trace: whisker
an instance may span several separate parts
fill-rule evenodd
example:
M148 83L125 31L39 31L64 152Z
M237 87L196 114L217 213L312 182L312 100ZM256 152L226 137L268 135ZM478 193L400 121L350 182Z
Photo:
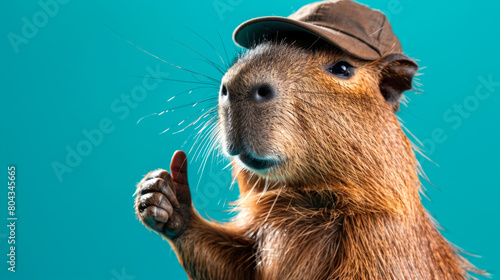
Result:
M203 118L205 117L205 114L202 114L200 117L193 122L188 125L182 129L178 131L173 133L174 134L176 134L184 131L188 128L194 125L198 122ZM193 114L187 118L184 120L186 120L195 115L205 110L206 108L206 107L201 110ZM210 110L214 108L213 107L208 111L210 114Z
M191 115L187 118L176 124L171 126L164 130L160 133L159 133L160 135L165 133L174 127L178 126L184 123L185 121L193 116L198 113L206 109L206 108L207 107L203 108L199 111ZM168 110L161 112L168 112L168 111L172 112L175 110L173 109L169 110ZM197 121L203 117L203 115L197 120ZM184 107L186 106L182 106L180 108ZM184 131L187 127L184 129L183 129ZM198 103L201 101L197 102ZM172 133L175 134L177 133Z
M182 70L201 76L213 81L218 81L218 80L214 78L197 72L180 66L167 61L137 46L131 42L130 41L126 41L128 42L140 50L153 57L163 62L179 69Z
M199 123L201 124L196 127L193 129L197 130L205 123ZM211 115L208 114L206 115L204 115L203 118L206 118ZM216 116L211 116L214 117Z
M188 152L189 156L192 153L195 146L199 148L199 145L197 145L200 139L203 135L202 133L203 129L202 129L198 131L197 132L194 137L194 141L190 148ZM210 122L210 118L209 121L202 123L197 127L193 128L196 130L198 130L201 125L208 126L206 125ZM202 118L204 118L209 115L209 110L202 115ZM192 158L194 159L194 155Z
M151 77L139 76L135 76L133 77L142 78L148 78L162 80L177 82L187 83L198 84L210 85L211 86L214 88L218 89L219 88L218 84L219 86L218 79L217 81L216 79L217 83L213 83L200 81L192 81L175 79L159 77Z
M252 193L256 186L259 181L257 180L246 196L242 199L240 199L237 205L232 209L231 209L230 213L232 213L240 207L242 203L248 199L248 198ZM237 173L239 174L241 172L242 168L240 167ZM236 175L235 178L237 177Z
M230 213L234 213L233 212L238 210L238 209L250 196L254 190L256 186L260 180L260 177L254 184L248 193L243 199L239 199L238 202L238 204L233 207L230 211ZM232 182L231 185L230 189L232 189L233 186L236 179L239 174L243 169L244 168L240 166L236 171L236 173Z
M218 56L221 61L226 68L226 71L229 67L228 66L223 59L219 53L216 49L209 41L199 34L193 30L189 28L186 28L190 31L196 35L208 44L215 52Z
M213 153L215 149L214 149L217 144L215 135L217 134L217 126L214 126L214 128L210 133L210 135L207 147L205 154L203 158L202 165L205 167L207 164L208 160Z
M206 153L205 157L203 157L203 159L199 169L198 172L200 174L198 182L196 189L198 190L199 189L199 185L203 176L204 171L206 166L206 162L208 158L208 154L210 150L211 145L210 143L212 138L214 137L209 137L213 132L216 127L214 124L207 134L208 137L205 138L208 139L203 146L204 147L209 146L207 147L209 148L205 149Z
M195 102L182 105L169 109L168 109L164 112L172 111L183 108L188 107L195 107L197 104L206 102L210 101L214 101L219 98L217 97L212 97L208 98L198 101Z
M153 116L154 115L158 115L158 113L154 113L147 115L139 119L136 123L137 124L138 124L144 119L147 117Z
M269 187L269 178L267 177L266 176L265 181L264 188L259 198L256 203L257 205L263 196L267 191Z
M225 69L221 67L221 66L214 63L215 64L211 64L214 62L209 62L203 59L199 58L193 58L193 60L195 60L203 62L211 66L215 67L218 72L223 75L225 74ZM219 67L221 68L217 68L217 66Z
M180 96L186 93L191 94L193 91L201 89L213 88L214 87L200 86L202 87L197 87L182 91L179 93L170 97L166 102L168 102L174 99L175 98Z
M196 146L193 157L193 161L197 161L200 149L206 144L207 137L209 136L214 124L212 120L213 117L206 122L205 121L203 128L198 131L195 137L195 141L192 146L190 150L190 154Z
M234 187L237 179L237 175L243 170L243 167L239 166L238 168L238 172L235 175L231 182L229 189L232 190L233 190ZM229 167L231 164L232 163L229 163ZM250 192L254 189L252 188Z
M214 120L218 116L214 115L207 121L199 131L200 138L196 138L201 140L202 144L198 146L195 152L195 158L197 161L200 155L201 155L200 152L205 146L206 145L211 132L214 128L216 124ZM204 130L207 133L203 134Z
M162 115L167 112L173 112L174 110L190 106L194 107L200 103L216 99L214 98L210 98L205 100L199 101L197 101L193 103L187 104L169 109L159 112L150 114L142 117L135 123L138 124L143 120L148 117L156 115L158 116ZM184 121L192 117L192 116L205 110L208 106L207 106L202 109L194 113L185 119L184 120ZM175 97L175 96L168 100L169 101ZM169 129L173 127L173 126L169 128ZM178 125L181 124L180 122Z
M264 221L265 223L269 217L269 216L271 213L278 199L281 192L284 187L283 185L279 190L277 195L267 215Z
M223 40L222 39L221 35L219 31L217 31L217 33L219 37L221 43L228 63L230 62L226 48Z
M222 168L223 170L226 169L231 166L231 162L229 162L226 166Z
M222 74L224 74L224 69L218 64L217 64L209 59L204 55L197 51L185 44L181 42L174 39L173 40L179 44L180 44L185 47L194 52L203 58L204 58L203 62L204 61L210 64L211 65Z
M165 63L182 70L201 76L214 81L216 81L218 80L211 77L186 68L180 66L167 61L151 53L140 47L126 38L115 30L110 27L107 27L113 31L125 40L130 44L136 48L149 55Z

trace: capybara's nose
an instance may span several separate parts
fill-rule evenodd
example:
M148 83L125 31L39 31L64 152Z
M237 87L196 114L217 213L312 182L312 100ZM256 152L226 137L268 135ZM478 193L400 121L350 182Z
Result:
M257 103L262 103L267 102L275 98L277 95L275 88L271 85L267 83L260 83L255 86L251 88L249 92L247 92L250 100ZM228 87L224 84L222 84L219 92L220 98L219 102L224 103L228 102L231 103L237 100L247 99L244 97L246 93L239 94L235 94L235 92L229 92Z
M268 102L269 101L276 97L276 92L274 88L274 87L269 84L265 83L263 83L257 85L251 89L250 94L252 100L258 103Z

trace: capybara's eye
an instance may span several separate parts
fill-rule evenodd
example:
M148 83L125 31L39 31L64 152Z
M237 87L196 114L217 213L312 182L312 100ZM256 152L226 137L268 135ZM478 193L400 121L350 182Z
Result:
M330 73L336 76L343 78L350 78L354 73L354 67L349 63L345 61L339 61L328 67L325 69Z

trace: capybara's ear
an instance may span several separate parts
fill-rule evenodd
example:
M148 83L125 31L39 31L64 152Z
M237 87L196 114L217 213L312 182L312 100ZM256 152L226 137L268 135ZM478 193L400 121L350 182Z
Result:
M381 76L379 84L380 90L383 96L394 112L398 111L400 98L403 92L412 88L412 79L418 69L418 66L415 61L404 55L400 54L389 54L378 61L380 70L381 68Z

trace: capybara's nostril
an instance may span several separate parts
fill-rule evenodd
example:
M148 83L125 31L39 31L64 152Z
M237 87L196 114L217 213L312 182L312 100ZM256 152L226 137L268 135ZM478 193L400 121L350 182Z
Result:
M219 96L218 101L220 105L228 104L229 100L229 93L227 88L225 84L221 84L221 86L219 92Z
M226 86L223 84L221 87L220 91L220 95L223 96L227 96L228 92Z
M235 143L228 143L227 148L227 153L231 156L235 156L239 154L240 154L241 150Z
M271 85L267 84L260 84L258 85L252 89L251 93L253 100L259 103L270 101L272 99L276 96L275 90L274 89Z

